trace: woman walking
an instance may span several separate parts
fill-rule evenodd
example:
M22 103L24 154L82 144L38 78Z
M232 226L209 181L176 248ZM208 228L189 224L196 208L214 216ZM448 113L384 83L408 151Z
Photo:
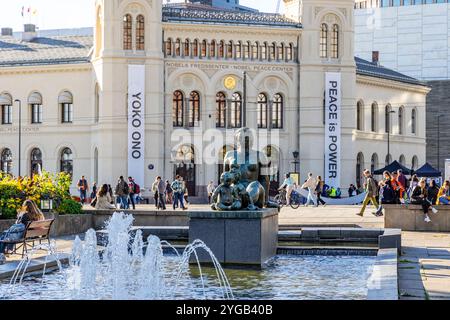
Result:
M324 206L326 206L326 204L324 200L321 197L323 191L323 187L324 183L322 180L321 176L318 176L317 179L316 187L315 188L315 192L317 199L317 203L316 207L320 206L319 205L319 203L323 205Z

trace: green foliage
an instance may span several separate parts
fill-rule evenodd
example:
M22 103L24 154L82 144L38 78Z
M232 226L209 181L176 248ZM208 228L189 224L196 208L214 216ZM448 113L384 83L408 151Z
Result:
M53 199L54 208L58 209L58 207L64 200L71 199L71 196L69 190L72 178L68 173L61 173L54 175L47 172L43 172L42 175L35 175L32 177L26 177L19 179L13 178L6 174L0 173L0 219L10 219L16 217L17 212L24 200L29 199L40 205L41 198L45 196Z
M78 202L74 200L70 199L64 199L58 207L56 211L60 214L62 215L67 214L82 214L82 205Z

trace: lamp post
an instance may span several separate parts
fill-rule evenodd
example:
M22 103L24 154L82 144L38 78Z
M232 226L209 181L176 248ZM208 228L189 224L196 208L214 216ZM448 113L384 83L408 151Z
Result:
M21 135L21 113L22 105L21 100L17 99L13 102L18 102L19 106L19 116L18 135L19 139L18 144L18 175L20 178L21 174Z
M387 134L388 134L387 139L387 143L388 151L387 156L389 159L390 153L390 140L391 122L391 114L392 114L396 112L393 110L389 110L388 112L387 110L388 121L387 125L388 123Z
M294 162L294 172L297 173L298 173L297 168L298 163L299 165L299 159L298 161L299 156L299 152L298 151L294 151L293 154L294 160L293 164Z

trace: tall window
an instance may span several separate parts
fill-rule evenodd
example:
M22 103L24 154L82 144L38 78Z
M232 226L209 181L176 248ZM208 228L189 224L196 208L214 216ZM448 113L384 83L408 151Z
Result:
M258 97L258 103L257 116L258 128L267 128L268 108L267 101L267 97L264 93L260 93Z
M38 148L34 148L31 152L30 157L30 161L31 177L32 177L36 174L40 174L42 171L42 153L40 149Z
M198 92L194 91L190 94L189 115L189 126L192 127L197 127L199 126L200 118L200 96Z
M386 155L385 161L385 165L387 166L392 163L392 156L393 155L390 154Z
M98 172L99 166L99 159L98 148L95 148L94 151L94 181L98 182L99 180L99 170Z
M129 14L128 14L124 16L123 31L123 49L126 50L132 50L132 16Z
M278 48L277 60L285 60L285 48L284 44L281 44Z
M67 91L64 91L64 92L60 94L59 99L58 101L61 107L61 117L62 123L72 123L73 121L73 98L71 93Z
M339 58L339 27L336 23L333 27L331 39L331 58L335 59Z
M244 52L243 53L244 59L249 59L250 57L250 49L251 45L250 42L245 42L243 48Z
M216 96L216 127L221 128L225 128L226 124L226 97L224 93L223 92L219 92Z
M322 24L321 28L320 43L320 57L323 58L327 58L328 56L327 50L328 44L328 28L327 24Z
M2 93L4 94L0 94L0 98L1 116L1 123L4 124L12 124L12 97L8 94L6 93Z
M232 59L233 57L233 42L231 41L230 40L227 46L227 51L226 58L228 59Z
M258 60L259 58L259 44L257 43L252 45L252 59L254 60Z
M178 90L174 92L173 97L173 114L172 112L173 120L173 127L183 127L184 123L183 119L184 115L183 113L184 107L184 96L182 92Z
M399 163L404 166L406 163L404 162L406 162L405 158L406 157L402 154L399 159Z
M403 135L404 133L404 108L402 105L399 110L398 117L398 130L399 135Z
M374 102L371 107L371 131L373 132L377 132L378 130L377 126L378 112L378 105Z
M283 98L281 94L278 93L274 95L274 97L272 109L272 128L279 129L283 128Z
M272 60L272 61L276 59L276 44L274 43L272 43L269 50L270 52L270 60Z
M136 50L145 50L145 19L143 15L138 15L137 19L136 34Z
M288 61L292 61L293 59L293 44L291 43L292 44L288 44L290 45L286 47L286 60Z
M190 41L189 39L185 39L184 48L184 56L186 57L190 57L190 48L191 46Z
M95 123L97 123L99 122L100 114L100 90L99 85L100 84L96 83L95 88Z
M414 171L418 169L418 167L419 163L418 158L417 156L413 156L412 163L412 168Z
M241 59L242 57L242 42L240 41L236 44L235 49L235 58L237 59Z
M216 41L214 40L212 40L210 44L210 56L211 58L215 58L216 56Z
M30 105L31 117L31 123L34 124L38 124L42 123L42 115L43 111L42 104L42 97L39 93L35 92L33 92L28 98L28 104Z
M413 109L411 115L411 131L413 135L417 134L417 110L415 109Z
M357 106L357 130L361 131L364 130L364 112L363 103L362 101L358 101Z
M267 60L267 43L263 43L265 44L262 44L261 49L261 59L263 60Z
M201 44L201 57L203 58L207 56L207 41L205 40L203 40Z
M175 55L177 56L181 56L181 45L182 47L181 39L178 38L175 44Z
M12 174L12 154L11 150L6 148L2 151L0 159L0 171L7 174Z
M219 56L219 58L224 58L225 54L225 43L224 41L220 41L219 46L218 52Z
M199 44L198 40L194 40L193 45L193 57L198 57L199 55Z
M172 54L172 39L170 38L168 39L167 40L165 45L166 51L165 49L166 53L166 56L172 56L173 52Z
M375 152L372 156L371 161L371 173L373 173L378 167L378 156Z
M70 148L64 148L61 153L60 160L60 172L64 172L71 175L72 177L73 173L73 154Z
M242 98L240 93L234 93L232 96L231 106L230 125L231 128L239 128L243 125L241 125L242 109Z

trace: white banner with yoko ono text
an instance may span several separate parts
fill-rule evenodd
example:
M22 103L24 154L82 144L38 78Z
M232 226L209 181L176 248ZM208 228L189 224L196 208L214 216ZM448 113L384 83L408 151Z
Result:
M128 175L134 178L137 184L144 186L145 160L145 65L129 65L128 68Z
M325 183L331 187L340 188L341 170L341 112L341 73L326 73L325 80L325 131Z

